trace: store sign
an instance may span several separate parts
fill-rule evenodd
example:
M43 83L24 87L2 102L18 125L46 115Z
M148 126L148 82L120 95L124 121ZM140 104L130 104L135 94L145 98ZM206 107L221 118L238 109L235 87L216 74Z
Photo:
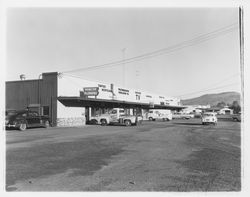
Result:
M97 96L99 93L99 87L86 87L84 88L83 89L83 94L86 96Z
M118 88L118 93L121 94L125 95L129 95L129 90L124 89L120 88Z

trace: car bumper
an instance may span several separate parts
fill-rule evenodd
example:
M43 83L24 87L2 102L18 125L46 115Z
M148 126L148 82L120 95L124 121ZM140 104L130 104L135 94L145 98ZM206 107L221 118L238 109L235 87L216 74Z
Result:
M17 126L14 124L15 125L11 124L6 124L5 127L8 128L15 128Z
M202 121L202 123L208 124L212 123L210 124L214 124L218 122L216 121L209 120L206 120Z

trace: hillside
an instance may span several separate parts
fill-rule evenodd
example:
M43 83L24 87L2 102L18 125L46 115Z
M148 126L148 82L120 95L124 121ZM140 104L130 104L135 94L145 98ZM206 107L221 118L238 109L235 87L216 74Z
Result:
M228 103L230 104L234 101L238 101L240 104L240 93L236 92L222 92L224 93L212 94L206 94L199 97L194 98L190 99L183 100L181 101L183 105L205 105L210 104L211 106L215 106L220 102L225 102L227 105Z

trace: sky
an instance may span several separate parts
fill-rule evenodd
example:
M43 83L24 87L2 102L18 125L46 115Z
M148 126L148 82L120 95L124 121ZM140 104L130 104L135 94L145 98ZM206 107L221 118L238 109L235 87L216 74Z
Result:
M187 8L9 8L7 14L7 56L6 81L19 80L19 74L25 74L27 79L37 79L42 72L57 72L90 80L97 80L104 83L113 83L124 87L143 90L154 93L178 97L182 99L191 98L205 94L229 91L240 91L240 63L239 32L237 28L229 32L190 46L138 61L95 70L68 72L66 71L119 61L173 46L220 29L233 24L238 24L238 8Z

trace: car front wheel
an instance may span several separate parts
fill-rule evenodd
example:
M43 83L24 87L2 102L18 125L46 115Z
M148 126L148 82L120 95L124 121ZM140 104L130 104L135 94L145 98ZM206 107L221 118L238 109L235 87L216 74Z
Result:
M125 122L125 126L131 126L131 121L129 120L125 120L124 124Z
M106 126L107 125L107 121L104 119L101 120L101 125L104 126Z

